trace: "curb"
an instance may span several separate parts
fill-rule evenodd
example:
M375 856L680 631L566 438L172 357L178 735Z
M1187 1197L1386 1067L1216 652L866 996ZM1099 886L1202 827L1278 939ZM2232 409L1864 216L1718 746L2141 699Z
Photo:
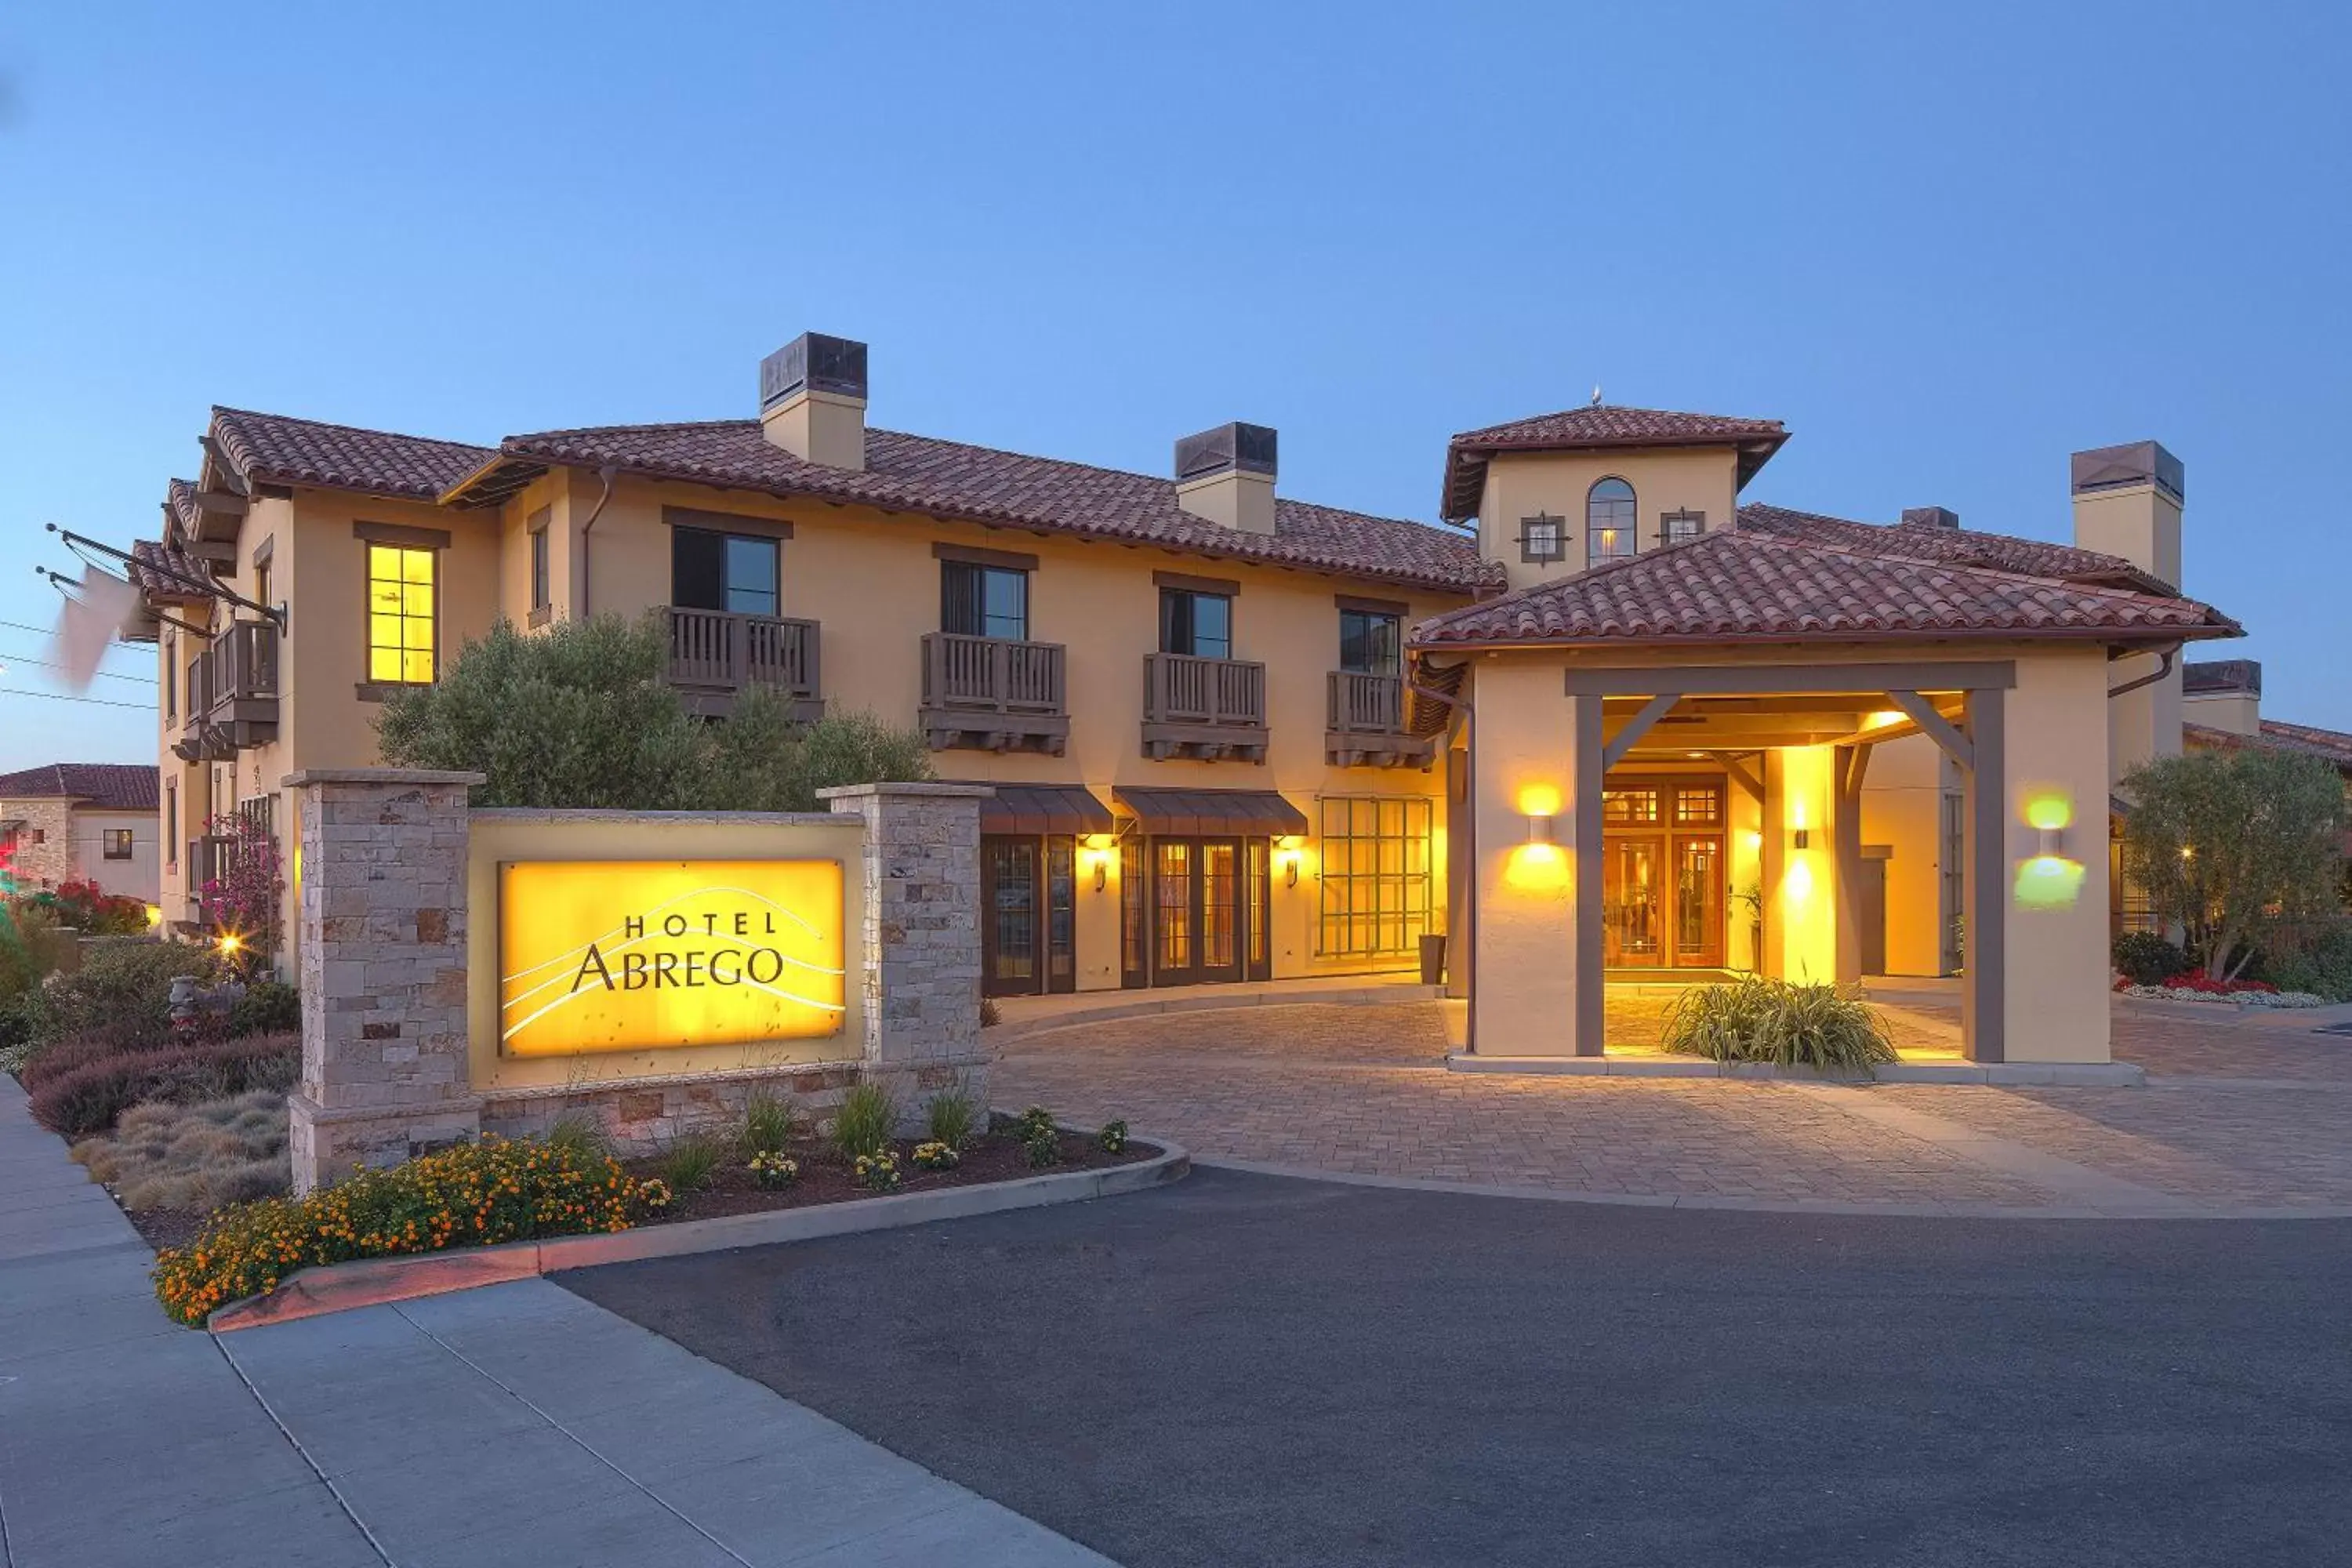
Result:
M1844 1074L1759 1062L1719 1062L1705 1058L1648 1057L1501 1057L1451 1052L1446 1058L1447 1070L1465 1073L1664 1079L1720 1079L1853 1084L1942 1084L2063 1087L2145 1087L2146 1070L2134 1063L2072 1064L2052 1063L1898 1063L1881 1065L1874 1074Z
M1097 1171L1077 1171L787 1209L440 1252L354 1260L299 1270L268 1293L225 1304L209 1314L207 1331L223 1333L374 1305L445 1294L565 1270L648 1258L715 1252L894 1228L1138 1192L1181 1179L1192 1169L1189 1152L1171 1141L1135 1133L1132 1142L1160 1146L1160 1156Z
M1445 986L1400 983L1371 986L1337 984L1328 988L1276 994L1227 996L1212 993L1159 998L1147 1001L1107 1001L1098 1006L1081 1006L1035 1018L1008 1020L982 1030L982 1046L986 1047L1065 1028L1159 1015L1309 1005L1376 1005L1445 999Z

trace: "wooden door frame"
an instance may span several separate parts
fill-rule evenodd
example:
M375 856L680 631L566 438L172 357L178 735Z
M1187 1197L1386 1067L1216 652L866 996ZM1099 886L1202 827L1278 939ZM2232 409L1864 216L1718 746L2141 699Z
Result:
M1271 839L1265 836L1215 834L1156 836L1146 840L1142 858L1150 878L1142 897L1148 978L1139 983L1152 987L1244 983L1271 976L1271 935L1267 932L1267 955L1264 964L1253 965L1250 953L1254 918L1250 901L1251 844L1263 840L1267 846L1263 870L1269 927L1271 922ZM1192 923L1192 965L1182 971L1161 967L1160 849L1170 844L1186 844L1192 850L1191 888L1187 911ZM1207 904L1206 850L1210 845L1232 845L1234 851L1232 929L1234 939L1233 965L1206 973L1202 963ZM1131 987L1139 983L1130 973L1123 973L1123 984Z
M1636 837L1657 844L1660 852L1659 946L1654 961L1630 963L1604 959L1604 968L1666 972L1677 969L1720 969L1727 958L1727 909L1729 901L1729 841L1730 779L1726 772L1618 772L1604 773L1604 792L1645 788L1659 790L1659 813L1653 822L1609 825L1603 806L1601 828L1604 889L1610 853L1619 844ZM1717 888L1711 963L1685 963L1678 960L1676 937L1681 899L1676 851L1683 842L1705 838L1716 844ZM1719 804L1717 819L1712 826L1676 827L1673 792L1685 786L1713 788ZM1602 913L1604 956L1610 938L1605 903Z

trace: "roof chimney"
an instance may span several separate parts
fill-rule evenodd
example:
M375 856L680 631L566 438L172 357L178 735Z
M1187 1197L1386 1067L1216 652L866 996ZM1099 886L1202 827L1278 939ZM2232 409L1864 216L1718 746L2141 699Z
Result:
M2252 658L2188 662L2182 666L2184 718L2188 721L2244 736L2259 735L2263 666Z
M1276 432L1269 427L1235 421L1179 440L1175 447L1176 498L1182 510L1224 527L1269 535L1276 531L1275 481L1276 471Z
M2153 440L2074 452L2071 459L2074 543L2079 547L2121 557L2169 584L2180 584L2184 479L2182 462ZM2179 754L2183 703L2183 674L2177 667L2168 676L2109 701L2111 779L2148 759ZM2119 686L2162 667L2154 655L2141 655L2116 664L2113 681Z
M862 342L809 331L766 357L761 363L761 421L766 439L804 460L835 468L861 470L865 468L865 415L867 395L867 347Z
M1959 530L1960 522L1957 513L1940 506L1906 508L1901 514L1901 523L1907 525L1953 530Z

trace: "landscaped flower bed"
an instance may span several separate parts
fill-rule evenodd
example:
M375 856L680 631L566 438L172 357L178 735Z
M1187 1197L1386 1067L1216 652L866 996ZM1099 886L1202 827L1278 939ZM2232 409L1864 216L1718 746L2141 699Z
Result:
M1033 1163L1030 1141L1019 1137L1013 1123L1002 1123L991 1133L975 1136L954 1154L952 1165L926 1164L916 1152L933 1140L896 1139L887 1146L898 1168L895 1186L860 1185L852 1159L813 1137L796 1138L779 1152L798 1164L794 1178L775 1185L764 1184L748 1159L726 1159L713 1167L706 1187L676 1193L667 1208L642 1215L638 1224L665 1224L875 1197L884 1193L911 1193L1019 1179L1053 1172L1106 1168L1157 1157L1162 1151L1120 1134L1117 1152L1105 1150L1100 1135L1060 1130L1053 1138L1059 1159L1042 1168ZM635 1181L664 1180L664 1156L625 1162L622 1168Z
M2114 987L2117 994L2135 999L2223 1004L2282 1009L2311 1008L2328 1005L2326 998L2305 992L2282 992L2269 983L2247 980L2222 982L2211 980L2200 971L2193 971L2156 984L2137 984L2120 977Z

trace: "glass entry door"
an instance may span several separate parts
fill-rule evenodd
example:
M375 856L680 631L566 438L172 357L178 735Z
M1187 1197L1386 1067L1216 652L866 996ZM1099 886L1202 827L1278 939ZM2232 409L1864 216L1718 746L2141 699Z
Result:
M1604 964L1612 967L1656 966L1666 962L1664 947L1664 839L1644 836L1605 839L1603 865Z
M1075 841L1066 836L1044 837L986 836L982 846L983 993L996 996L1075 990Z
M1603 800L1602 908L1605 964L1611 967L1720 968L1724 962L1724 920L1727 889L1724 847L1726 784L1719 776L1681 775L1654 779L1611 779Z
M1150 914L1151 984L1180 984L1263 978L1270 972L1270 959L1263 931L1268 901L1268 857L1265 841L1233 838L1154 838L1145 858L1151 872L1149 895L1139 899Z

